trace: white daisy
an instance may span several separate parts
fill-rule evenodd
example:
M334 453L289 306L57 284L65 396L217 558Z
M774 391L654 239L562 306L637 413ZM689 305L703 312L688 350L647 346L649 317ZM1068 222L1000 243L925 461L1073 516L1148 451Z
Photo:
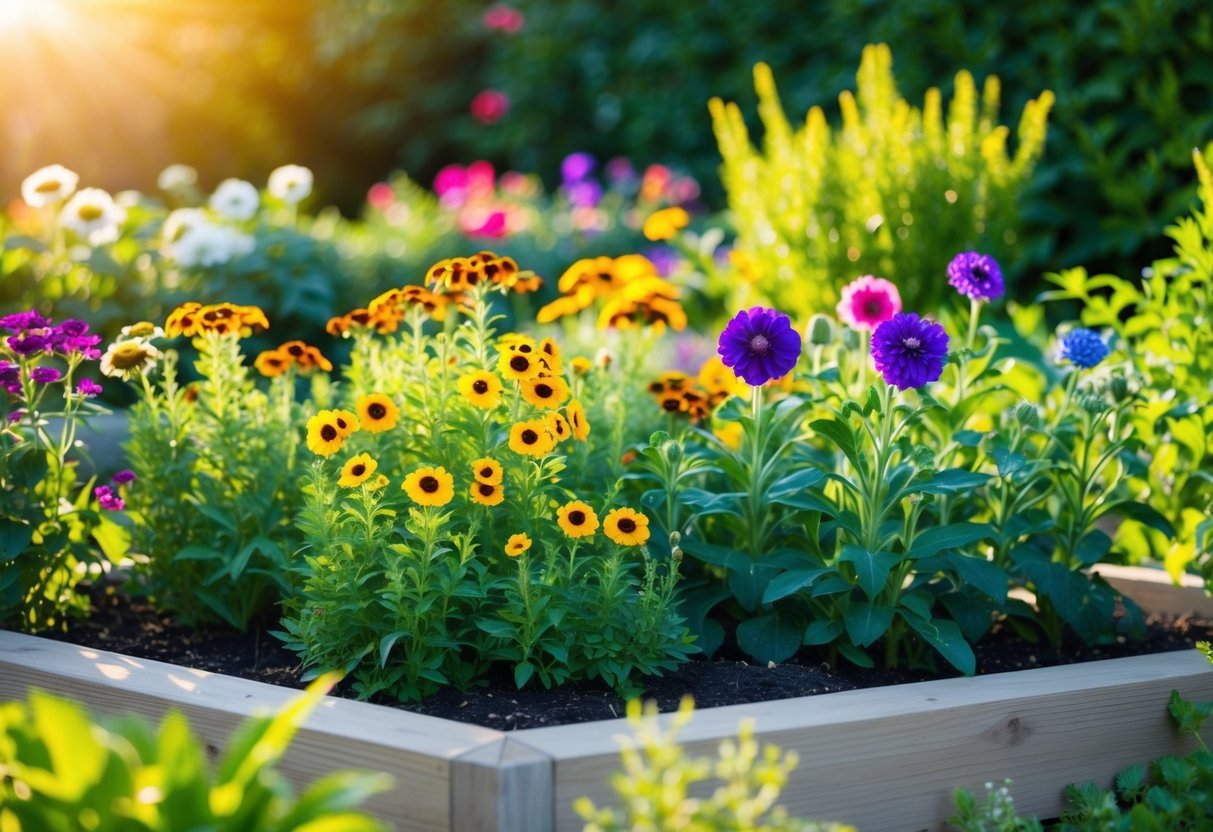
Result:
M142 321L137 323L126 326L121 329L119 334L122 338L132 340L147 340L165 338L164 330L159 326L147 321Z
M61 211L60 220L62 225L93 246L111 242L118 238L121 224L125 219L126 212L114 202L113 198L105 191L97 188L86 188L74 194Z
M220 183L209 200L210 208L223 217L235 221L244 221L250 219L256 214L260 201L260 196L255 186L244 180L229 178Z
M199 225L210 223L206 211L200 208L180 208L170 212L165 219L162 228L162 238L165 245L170 246L182 237L189 229Z
M151 371L163 356L160 350L140 338L114 341L110 345L100 359L100 369L103 374L110 377L119 377L129 380L141 373L145 374Z
M23 182L21 188L23 200L30 206L35 208L62 201L71 195L76 189L79 178L77 174L58 164L54 164L42 168L29 175Z
M171 246L171 254L181 267L211 267L225 264L237 257L245 256L251 253L255 247L255 241L252 237L229 227L206 223L202 223L188 228Z
M298 165L285 165L272 171L268 180L268 190L271 195L289 205L296 205L311 194L314 180L312 170Z
M197 181L197 172L193 167L182 164L172 164L167 167L159 174L157 182L159 189L168 192L188 188L195 185Z

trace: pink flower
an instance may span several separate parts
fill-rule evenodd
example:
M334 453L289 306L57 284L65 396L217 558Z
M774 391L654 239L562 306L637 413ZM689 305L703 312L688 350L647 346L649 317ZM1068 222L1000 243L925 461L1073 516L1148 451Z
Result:
M525 20L521 12L507 5L499 4L488 9L483 16L482 20L486 28L498 30L511 34L518 32L523 28Z
M371 186L367 195L367 201L370 206L381 211L385 210L393 204L394 200L394 191L389 183L379 182Z
M94 494L101 508L108 511L120 511L124 509L125 503L123 499L114 494L113 489L109 486L99 486L94 489Z
M506 94L498 90L489 88L482 91L475 96L470 105L470 113L477 120L486 125L494 124L504 117L508 112L510 105L510 99Z
M470 236L478 237L497 238L505 237L508 232L505 212L496 209L490 210L477 209L465 211L461 216L460 220L461 230Z
M841 298L836 308L839 319L853 329L871 331L882 323L891 319L902 310L902 303L897 287L887 280L870 275L866 275L856 279L843 288Z

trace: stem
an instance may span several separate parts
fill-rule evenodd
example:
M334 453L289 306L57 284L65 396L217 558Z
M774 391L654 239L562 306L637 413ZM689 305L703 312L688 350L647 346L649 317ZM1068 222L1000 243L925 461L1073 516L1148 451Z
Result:
M765 523L759 523L759 514L762 509L763 486L764 480L761 474L762 462L761 424L762 410L762 386L753 386L752 391L752 408L753 430L751 436L751 463L749 505L750 521L749 525L751 534L750 549L751 557L758 557L761 552L761 546Z
M965 344L966 350L961 356L957 365L958 382L957 387L957 407L964 401L967 384L967 367L969 358L974 348L981 308L981 302L975 298L971 298L968 330Z

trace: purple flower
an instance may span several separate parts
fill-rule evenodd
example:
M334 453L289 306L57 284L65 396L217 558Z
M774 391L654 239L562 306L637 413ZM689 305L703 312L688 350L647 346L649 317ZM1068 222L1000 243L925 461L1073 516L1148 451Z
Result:
M566 183L565 190L570 203L577 207L595 207L601 200L603 191L600 184L592 180Z
M107 485L105 486L99 486L94 489L94 494L98 501L101 508L110 511L120 511L124 508L125 504L124 500L115 495L111 487Z
M103 390L102 385L90 378L82 378L77 385L76 392L79 395L89 397L100 395Z
M32 381L37 384L49 384L57 381L62 378L62 374L58 369L51 367L36 367L31 371L30 376Z
M575 152L565 157L561 164L561 173L564 184L568 185L582 181L593 172L596 162L591 154L583 152Z
M136 480L136 475L131 469L122 469L112 476L112 482L117 485L126 485Z
M20 369L19 365L0 359L0 387L3 387L9 394L18 395L21 391Z
M720 336L717 350L725 365L732 368L736 375L752 386L759 386L773 379L781 378L794 368L801 354L801 336L792 326L788 315L761 306L739 312L731 319Z
M948 265L946 270L949 284L961 294L978 301L996 299L1004 295L1005 287L1000 266L992 257L975 252L965 252L956 255Z
M948 350L948 336L940 324L921 318L915 313L899 313L878 326L873 333L871 351L875 366L887 382L901 390L920 387L939 378L942 372L943 362Z
M1084 328L1077 328L1066 334L1061 340L1060 359L1068 360L1079 368L1092 368L1099 364L1109 353L1109 348L1098 333L1090 329Z
M50 321L33 308L24 312L11 314L0 318L0 327L5 329L14 334L19 334L31 329L42 329L50 326Z
M630 160L625 157L614 157L607 162L606 169L606 173L609 180L613 183L617 184L625 182L629 182L637 178L637 172Z
M73 353L82 353L85 358L95 359L100 356L95 347L102 340L100 335L90 333L88 324L83 321L69 318L53 328L49 336L49 340L53 349L65 355L69 355Z
M7 341L9 349L18 354L27 356L45 351L49 352L53 348L47 336L37 331L29 331L10 336Z
M667 278L676 271L683 261L681 255L674 249L668 246L655 246L645 251L645 256L656 266L658 275Z

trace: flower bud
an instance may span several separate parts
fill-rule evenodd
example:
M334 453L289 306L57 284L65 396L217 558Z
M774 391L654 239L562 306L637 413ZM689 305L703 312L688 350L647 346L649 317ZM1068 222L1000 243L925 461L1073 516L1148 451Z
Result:
M1039 410L1034 404L1025 401L1019 404L1016 410L1016 418L1023 427L1030 428L1037 426L1040 421L1040 414Z
M808 326L808 339L811 345L824 346L833 343L835 334L833 322L829 316L818 313L811 316Z
M1123 376L1117 376L1113 377L1110 381L1109 386L1110 391L1115 401L1122 402L1129 398L1131 392L1128 380Z
M675 564L681 564L683 557L683 550L678 546L674 546L671 551L671 555L672 559Z
M672 546L677 546L681 540L681 536L680 532L676 531L672 531L669 536L669 541Z

